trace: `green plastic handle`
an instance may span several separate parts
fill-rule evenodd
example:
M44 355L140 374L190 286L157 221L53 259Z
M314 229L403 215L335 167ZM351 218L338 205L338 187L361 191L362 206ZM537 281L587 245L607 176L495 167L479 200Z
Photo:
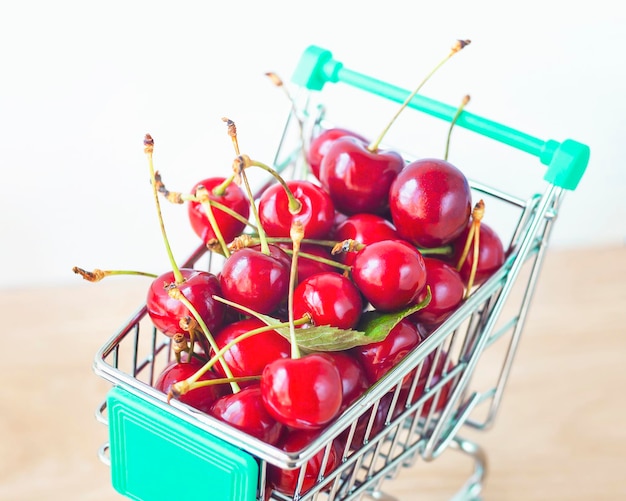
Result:
M455 124L538 157L541 162L548 167L543 179L564 189L575 190L589 163L590 150L588 146L579 142L569 139L560 142L553 140L544 141L499 123L468 112L463 110ZM292 82L313 91L321 91L326 83L343 83L402 104L412 92L347 68L340 62L334 59L330 51L311 44L303 53L292 76ZM418 94L414 96L408 104L409 107L447 121L451 122L457 112L457 108Z

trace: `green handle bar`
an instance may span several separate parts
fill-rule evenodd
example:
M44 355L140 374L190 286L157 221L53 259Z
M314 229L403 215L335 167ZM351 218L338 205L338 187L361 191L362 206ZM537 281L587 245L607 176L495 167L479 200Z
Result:
M456 125L473 131L538 157L541 163L548 166L544 179L552 184L565 189L575 190L589 163L590 150L588 146L579 142L569 139L560 142L553 140L545 141L498 123L463 110L457 120ZM341 82L396 102L403 104L411 92L380 80L346 68L342 63L334 59L330 51L311 44L303 53L295 69L291 80L296 84L312 91L321 91L325 84ZM432 116L451 122L457 112L457 108L418 94L408 103L408 107L424 112Z

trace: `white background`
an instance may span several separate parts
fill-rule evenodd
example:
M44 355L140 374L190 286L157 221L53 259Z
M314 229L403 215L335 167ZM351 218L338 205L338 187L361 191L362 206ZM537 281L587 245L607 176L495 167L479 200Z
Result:
M553 235L552 247L623 245L626 240L626 179L623 150L625 138L626 17L610 1L436 2L318 0L314 2L168 2L148 1L61 2L3 2L0 8L0 226L1 288L59 284L79 280L71 271L72 266L163 272L168 266L154 208L142 140L147 131L156 139L155 167L161 171L170 190L185 191L200 179L229 171L234 154L221 119L225 115L236 121L242 151L269 163L290 104L263 74L273 70L287 81L302 51L311 43L331 50L336 58L352 68L412 90L459 38L470 39L473 43L444 66L426 85L421 93L456 106L464 94L472 95L467 110L544 139L575 139L591 146L591 162L579 188L567 196ZM540 167L511 171L504 150L489 151L474 137L460 131L454 135L450 160L482 180L520 184L541 179ZM403 116L389 137L428 155L443 154L444 129L416 124ZM331 104L345 106L344 123L371 135L381 131L397 107L370 108L358 100L331 99ZM174 253L181 260L197 243L179 206L164 206L164 214Z

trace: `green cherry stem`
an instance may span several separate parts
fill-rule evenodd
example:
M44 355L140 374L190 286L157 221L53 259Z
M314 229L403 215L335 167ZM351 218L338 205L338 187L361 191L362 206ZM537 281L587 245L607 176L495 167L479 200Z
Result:
M423 86L437 70L455 54L461 50L470 43L470 40L457 40L446 57L439 62L423 80L406 99L387 125L378 138L368 146L368 150L375 152L377 151L381 142L388 131L401 113L408 105L415 95L420 91Z
M465 95L452 120L448 129L445 151L444 160L448 160L449 149L451 137L452 130L458 119L465 107L470 101L470 95Z
M219 351L219 348L208 328L208 327L194 306L182 293L174 283L168 290L169 296L182 302L189 310L201 329L209 343L215 352ZM231 378L234 377L229 366L225 361L223 357L220 357L219 360L226 375ZM240 389L235 381L231 386L234 393L238 392Z
M261 380L261 375L249 376L218 378L207 380L199 381L186 385L187 380L180 381L172 385L167 395L167 401L169 404L172 398L176 399L192 390L215 385L230 383L232 387L235 383L238 387L238 383L257 380Z
M284 189L288 198L289 204L289 212L294 215L299 213L302 207L302 203L298 201L284 179L280 176L276 170L261 162L252 159L246 155L241 155L244 169L251 167L257 167L271 174L281 185Z
M158 217L160 227L166 249L167 254L174 276L176 284L182 283L184 279L182 274L174 258L166 233L161 211L159 195L156 178L153 160L154 141L150 134L146 134L144 138L144 152L147 156L149 165L150 174L150 178L153 190L153 195L156 206Z
M210 202L209 193L207 189L203 186L198 186L196 190L196 195L205 211L205 213L208 219L212 229L221 248L223 254L226 258L230 256L230 252L220 229L217 221L213 212L213 208Z
M233 162L233 168L238 176L240 176L250 203L251 210L257 223L257 228L261 249L262 254L270 255L270 250L265 231L263 229L256 205L254 195L252 192L244 167L244 159L239 155Z
M212 356L201 368L188 378L182 381L175 383L172 388L175 395L179 396L184 394L191 390L201 386L206 386L203 381L198 380L215 365L225 354L231 348L240 342L256 335L279 328L288 326L289 322L284 322L276 325L268 325L251 330L239 335L227 343ZM305 323L304 317L299 323ZM253 379L259 376L252 376Z
M293 220L290 230L290 236L293 243L292 250L288 302L289 329L291 349L291 358L297 359L301 356L295 332L294 313L294 290L297 282L298 270L298 256L301 242L304 236L304 231L303 224L297 220Z
M82 276L86 280L90 282L98 282L105 278L105 277L117 275L132 275L143 276L152 278L156 278L158 275L150 273L131 270L106 270L96 269L88 271L76 266L72 268L73 272Z

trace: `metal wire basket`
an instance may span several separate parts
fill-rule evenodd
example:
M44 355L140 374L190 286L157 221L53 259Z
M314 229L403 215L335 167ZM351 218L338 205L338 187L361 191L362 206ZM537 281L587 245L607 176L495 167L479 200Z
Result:
M474 471L454 499L480 499L486 470L486 455L479 445L460 436L464 428L487 429L496 419L553 226L566 191L575 189L589 161L589 147L572 140L544 141L464 111L456 125L526 153L547 166L542 190L524 199L469 179L473 194L488 201L491 210L507 215L507 262L484 283L474 289L461 306L423 342L315 438L304 450L286 453L178 401L166 402L166 396L152 387L156 377L171 358L170 340L155 329L143 306L95 354L94 371L113 385L96 414L109 427L109 441L99 452L102 461L110 465L113 488L131 499L154 500L169 499L242 501L265 500L322 500L393 499L382 492L382 485L403 467L414 467L417 460L432 461L450 446L474 459ZM325 124L325 109L318 96L327 83L341 83L402 104L410 92L346 68L326 50L313 45L305 50L293 76L300 105L290 113L273 163L280 172L298 168L303 136L293 130L307 130L306 138ZM457 108L417 95L410 102L408 107L450 123ZM273 468L292 470L298 485L290 496L269 489L268 472ZM221 265L221 259L200 245L183 265L216 271ZM195 481L181 481L174 472L170 478L153 478L165 460L194 472ZM496 344L501 347L486 368L480 363ZM306 467L315 462L323 473L311 479ZM487 375L476 376L485 368Z

